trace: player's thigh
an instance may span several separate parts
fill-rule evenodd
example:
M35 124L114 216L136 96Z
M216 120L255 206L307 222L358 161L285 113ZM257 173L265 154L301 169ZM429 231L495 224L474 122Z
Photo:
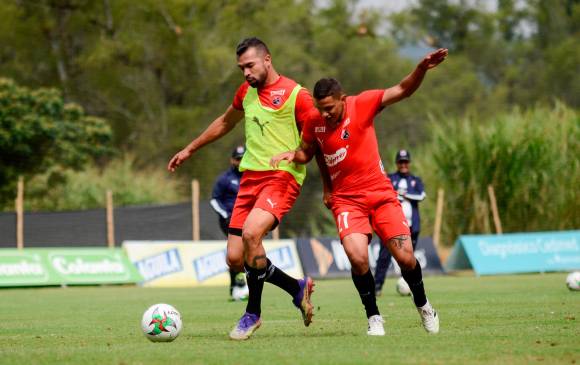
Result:
M251 210L244 223L242 230L242 239L245 245L251 244L249 245L261 244L261 240L270 230L277 220L275 216L270 212L260 208L256 207Z
M255 197L249 194L242 195L238 195L233 209L231 218L229 223L228 232L231 234L235 234L241 236L244 223L253 208L255 201Z
M300 186L292 175L288 173L274 175L271 180L267 181L264 185L256 198L256 202L253 208L259 208L270 213L275 217L275 221L271 228L274 229L281 221L284 216L291 209L299 195L301 187Z
M355 273L360 275L366 273L368 270L369 265L368 262L368 249L369 237L367 234L359 233L352 233L345 236L342 240L343 247L347 255Z
M406 220L403 214L400 204L396 201L391 200L379 205L372 213L371 218L373 228L382 241L395 259L401 268L405 270L413 268L415 263L411 238L411 234Z
M334 216L336 225L341 241L347 236L354 233L360 233L358 234L368 235L372 234L372 228L369 219L369 211L362 206L352 202L335 199L331 208Z
M229 233L232 233L241 236L244 223L256 203L256 197L258 196L262 186L261 180L255 178L248 174L244 174L240 183L240 186L238 194L236 198L229 225Z

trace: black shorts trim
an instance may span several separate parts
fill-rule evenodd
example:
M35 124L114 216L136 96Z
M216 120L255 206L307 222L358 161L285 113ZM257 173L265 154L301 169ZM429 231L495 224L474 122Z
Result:
M233 228L229 227L228 229L228 233L232 235L239 236L241 237L242 235L242 229L238 228Z

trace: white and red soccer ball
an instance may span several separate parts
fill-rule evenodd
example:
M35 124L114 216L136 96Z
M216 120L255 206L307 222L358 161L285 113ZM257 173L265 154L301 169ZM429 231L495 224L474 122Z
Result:
M155 304L146 310L142 318L141 327L144 334L148 339L154 342L169 342L175 340L180 334L182 327L182 322L180 313L171 305L160 303L162 304Z

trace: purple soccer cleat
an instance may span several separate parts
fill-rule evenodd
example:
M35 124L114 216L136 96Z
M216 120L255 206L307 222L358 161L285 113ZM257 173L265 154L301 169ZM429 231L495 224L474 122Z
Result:
M261 321L260 316L250 313L246 312L240 319L238 323L230 333L229 335L230 339L235 340L245 340L249 338L261 325Z
M305 327L308 327L312 321L313 313L313 306L310 300L314 285L315 285L311 277L306 277L303 279L299 279L298 281L300 288L299 292L293 299L293 303L301 312Z

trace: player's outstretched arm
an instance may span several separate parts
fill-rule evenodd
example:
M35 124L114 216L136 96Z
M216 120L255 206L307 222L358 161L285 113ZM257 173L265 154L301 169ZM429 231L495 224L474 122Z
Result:
M313 157L314 155L313 147L309 145L302 141L298 149L291 151L284 152L280 154L273 157L270 162L271 167L277 168L282 161L286 161L289 163L307 164Z
M445 60L448 54L448 50L441 48L429 54L420 62L412 73L407 76L397 85L385 90L381 103L382 107L386 107L412 95L420 86L427 71L435 67Z
M189 158L198 150L202 147L218 139L232 130L235 126L244 116L244 112L236 109L230 105L224 114L220 116L212 122L200 136L195 139L184 148L172 157L168 164L167 169L173 173L183 162Z

